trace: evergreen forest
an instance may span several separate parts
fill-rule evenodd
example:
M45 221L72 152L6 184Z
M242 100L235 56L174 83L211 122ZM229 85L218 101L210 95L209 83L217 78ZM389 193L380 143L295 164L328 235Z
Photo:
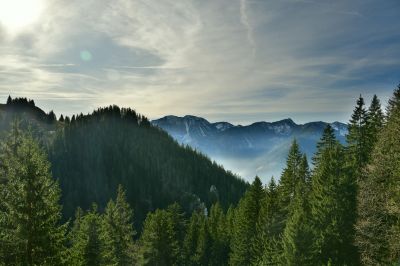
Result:
M317 151L312 158L307 158L294 138L288 154L285 168L278 179L272 178L268 184L263 184L258 176L250 185L192 148L180 146L166 133L151 124L147 118L131 109L114 106L98 109L91 114L57 118L54 112L45 113L30 99L9 97L5 105L0 106L1 145L0 150L0 265L152 265L156 266L179 265L238 265L400 265L400 84L383 110L376 94L368 104L360 94L349 120L345 146L337 140L330 125L326 127L317 145Z

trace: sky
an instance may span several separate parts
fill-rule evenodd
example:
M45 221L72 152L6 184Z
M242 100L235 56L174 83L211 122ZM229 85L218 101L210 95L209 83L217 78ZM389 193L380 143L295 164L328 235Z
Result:
M390 0L317 1L309 0L152 0L0 0L0 97L4 103L9 94L13 97L26 97L34 99L37 105L47 111L52 109L58 114L87 113L98 107L113 104L132 108L152 119L168 115L195 115L204 117L211 121L227 121L237 124L249 124L256 121L273 121L289 117L298 123L321 120L329 122L348 120L357 97L362 94L368 102L375 92L384 103L400 81L400 0Z

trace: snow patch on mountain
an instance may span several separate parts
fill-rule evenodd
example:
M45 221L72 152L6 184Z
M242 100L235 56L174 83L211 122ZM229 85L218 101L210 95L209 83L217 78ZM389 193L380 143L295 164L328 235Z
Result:
M348 134L348 130L347 125L344 124L336 121L337 122L334 122L330 124L334 130L338 132L339 135L344 137L345 136Z
M202 135L203 136L205 137L206 135L203 130L201 126L199 128Z
M233 127L234 127L233 125L227 122L218 122L211 124L214 125L214 126L218 131L222 131L221 132Z

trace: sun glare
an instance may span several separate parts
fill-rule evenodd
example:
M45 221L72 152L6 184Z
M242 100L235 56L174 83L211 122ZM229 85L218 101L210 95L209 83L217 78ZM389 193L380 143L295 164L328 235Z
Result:
M11 33L15 33L27 27L36 21L40 16L44 8L44 0L0 0L0 22L1 26Z

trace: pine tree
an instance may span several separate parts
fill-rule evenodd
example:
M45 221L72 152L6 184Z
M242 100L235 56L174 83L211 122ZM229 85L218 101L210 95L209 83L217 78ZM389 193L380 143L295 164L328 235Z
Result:
M167 212L171 221L172 226L176 236L180 247L185 237L186 225L185 214L182 209L180 205L177 203L173 203L167 207Z
M364 101L363 97L360 95L355 108L351 117L348 127L349 134L346 136L348 145L349 160L351 160L356 176L361 169L366 163L368 158L367 127L367 111L365 110Z
M139 253L140 265L180 265L182 260L181 241L181 237L183 238L183 234L180 232L184 232L185 228L179 228L185 223L182 219L182 214L177 206L178 205L172 205L166 210L157 210L153 213L149 213L144 223L143 230L140 241L140 249Z
M208 228L210 235L211 239L210 256L209 265L228 265L229 249L229 244L230 244L228 235L226 218L221 205L217 202L212 206L210 210L210 214L208 220Z
M261 254L257 254L253 260L253 264L270 265L275 265L279 264L282 251L281 242L281 236L284 225L283 226L284 218L284 214L280 208L280 200L278 192L278 187L273 177L272 177L266 190L266 196L262 202L259 218L256 227L257 231L257 235L253 244L254 245L260 247Z
M12 99L10 95L9 95L7 99L7 100L6 104L9 105L12 103Z
M363 178L359 181L357 235L356 241L360 251L362 263L366 265L396 265L400 260L400 170L400 100L399 96L400 88L397 89L389 103L387 123L383 129L376 144L371 157L371 162L366 168Z
M278 193L280 198L280 207L284 213L284 219L286 219L289 211L291 202L295 196L296 190L297 185L303 177L300 177L300 167L302 163L302 154L296 140L293 140L292 144L289 151L288 155L285 169L284 169L280 180L280 184L278 189Z
M230 246L231 241L233 234L235 218L235 209L231 204L228 209L226 213L226 231L229 244L229 248Z
M200 219L199 229L199 233L196 245L196 248L194 256L194 260L196 265L209 265L211 246L211 238L208 227L207 221L206 219L202 219L201 221Z
M313 247L312 228L310 210L308 203L308 194L310 191L307 181L308 171L308 164L305 156L303 156L301 166L299 171L303 177L299 181L296 186L296 193L290 208L290 214L284 230L282 242L283 249L282 260L283 265L312 265L312 245Z
M105 244L104 252L103 256L107 264L122 266L123 265L133 265L134 245L133 238L136 233L133 228L132 220L133 218L133 212L126 201L125 192L120 184L118 188L117 195L115 202L111 199L108 203L103 217L102 230L102 238Z
M266 246L258 250L261 252L256 256L263 259L263 263L269 264L278 263L282 257L282 237L287 221L289 221L294 209L293 205L297 196L300 191L297 187L300 185L309 191L309 182L310 176L306 157L301 152L296 140L294 140L288 154L286 166L282 174L279 186L276 188L273 178L270 184L266 199L261 209L261 213L257 226L257 240L254 245L259 246ZM305 197L303 193L298 197Z
M101 265L104 261L102 254L103 254L105 245L101 238L101 230L102 220L100 215L97 211L97 207L95 203L90 211L83 215L82 211L79 208L76 213L76 218L74 224L73 229L70 234L71 243L72 245L70 249L70 258L69 265L86 266L90 266Z
M374 146L378 139L378 135L382 128L383 128L384 120L384 115L382 111L380 102L377 96L375 95L374 95L369 108L368 110L367 117L367 148L368 160L369 158Z
M238 205L236 212L231 245L231 251L229 265L249 265L254 260L258 259L256 256L260 247L254 247L252 244L257 235L256 224L260 216L261 203L265 196L265 193L260 180L257 176L254 181Z
M320 140L317 144L317 150L314 155L312 159L314 165L316 165L320 160L321 162L322 151L333 148L337 145L337 141L332 127L329 123L325 128L322 136Z
M299 170L300 174L299 174L301 178L300 179L301 181L305 183L305 187L306 193L310 191L311 189L311 174L309 166L308 161L306 154L303 154L301 163L300 164L300 168Z
M186 232L182 250L184 257L184 264L189 266L197 264L195 256L197 248L199 236L199 229L201 225L203 220L205 220L204 212L200 211L201 212L195 211L192 214L187 227L187 231Z
M54 123L57 119L55 114L53 110L51 110L48 114L48 122L50 123Z
M356 260L357 254L355 248L352 244L353 228L353 217L349 218L349 212L354 215L353 210L348 208L354 203L354 195L347 192L348 187L353 184L348 178L348 174L345 167L345 161L343 147L336 140L333 134L332 128L328 125L324 131L322 138L318 145L317 155L314 160L315 167L313 171L311 182L312 186L310 196L310 204L313 227L313 237L314 249L312 261L316 265L320 265L327 264L330 259L333 264L343 265L346 264L350 265L357 264Z
M399 106L400 102L400 85L399 83L396 89L395 89L391 98L389 99L388 104L386 108L386 118L388 121L388 119L392 114L392 113L397 106Z
M51 176L49 163L44 152L31 136L22 134L18 129L14 129L7 141L2 147L1 170L4 179L0 187L0 227L0 260L8 265L59 265L63 263L66 225L60 225L61 213L61 207L58 203L60 196L60 190L57 183Z

